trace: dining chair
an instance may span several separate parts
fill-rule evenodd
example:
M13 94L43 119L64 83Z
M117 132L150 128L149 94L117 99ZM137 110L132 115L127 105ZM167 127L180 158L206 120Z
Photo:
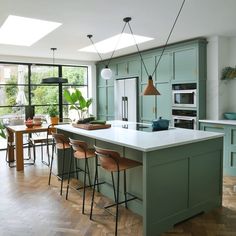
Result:
M12 136L8 127L6 125L6 138L7 142L6 153L5 159L8 164L10 168L16 167L16 165L12 165L12 161L9 160L9 153L11 149L15 149L14 137ZM28 161L31 160L31 153L30 148L31 150L31 144L26 135L26 139L24 136L23 146L24 148L28 148L28 157L26 158L23 159ZM34 165L35 162L34 158L32 162L24 162L24 165Z

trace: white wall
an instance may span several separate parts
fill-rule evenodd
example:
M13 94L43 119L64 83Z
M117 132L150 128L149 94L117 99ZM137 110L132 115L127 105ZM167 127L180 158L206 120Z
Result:
M229 38L221 36L216 36L208 38L207 55L207 115L207 119L223 119L223 113L229 111L236 112L236 80L226 81L221 81L221 72L224 67L229 66L234 67L236 64L236 37L232 38Z

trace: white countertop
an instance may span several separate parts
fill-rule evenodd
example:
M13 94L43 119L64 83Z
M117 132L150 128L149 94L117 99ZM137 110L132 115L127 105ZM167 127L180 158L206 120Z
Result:
M224 136L223 134L196 130L183 129L179 128L171 128L168 130L152 132L136 131L138 130L128 129L122 128L122 125L129 125L129 127L137 125L133 122L115 121L109 121L108 123L112 124L111 128L106 129L94 130L86 130L74 127L70 124L66 125L61 125L57 126L57 130L62 130L85 136L96 139L108 142L146 152L170 147L182 145L215 138Z
M227 125L236 125L236 120L199 120L199 122L206 123L220 124Z

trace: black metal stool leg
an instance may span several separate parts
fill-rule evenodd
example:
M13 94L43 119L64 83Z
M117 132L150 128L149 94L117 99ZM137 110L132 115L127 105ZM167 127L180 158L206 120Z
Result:
M127 205L127 194L126 181L126 170L124 170L124 189L125 203L125 207L128 208Z
M114 178L113 172L111 172L112 180L113 189L114 197L115 202L117 202L116 193L115 187Z
M117 174L117 187L116 194L117 192L116 198L117 202L116 200L116 217L115 232L115 236L117 236L118 224L119 205L119 185L120 171L118 171Z
M85 173L87 173L88 174L89 186L92 186L91 183L90 170L89 169L88 160L86 157L86 163L87 171L85 168Z
M52 148L52 153L51 162L49 176L48 185L50 185L51 178L52 172L53 163L54 157L54 145Z
M66 201L68 198L69 189L70 179L71 172L72 160L72 155L73 155L71 150L70 161L68 175L68 180L66 194Z
M62 195L63 186L64 174L65 159L65 149L63 149L63 158L62 156L63 160L62 169L61 178L61 182L60 195Z
M79 170L77 160L78 159L74 158L74 162L76 170L76 174L77 180L79 179L79 175L78 174Z
M86 170L87 162L87 158L85 158L85 165L84 169L85 167L84 171L85 169L84 173L84 177L83 190L83 203L82 210L82 214L84 214L84 210L85 200L85 195L86 181Z
M93 190L91 202L90 218L91 221L92 219L92 214L93 210L94 198L95 192L96 182L98 182L97 178L98 176L97 168L95 168L95 172L94 181ZM97 163L97 159L96 157L96 161Z
M97 173L97 179L98 177L98 168L99 164L98 163L98 158L96 154L95 159L95 166L96 164L95 169ZM100 188L98 183L97 186L97 191L100 192Z

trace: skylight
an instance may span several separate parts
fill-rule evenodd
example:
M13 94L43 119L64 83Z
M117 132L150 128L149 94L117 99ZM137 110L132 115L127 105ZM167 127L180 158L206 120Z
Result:
M54 22L41 20L37 19L23 17L11 15L9 15L3 24L0 29L0 44L4 44L22 46L30 46L57 28L62 24L60 23Z
M135 40L134 42L133 35L126 33L120 34L119 34L104 40L97 43L95 43L95 45L99 53L103 53L104 54L109 52L114 51L116 45L119 40L119 45L118 43L116 50L122 49L130 46L135 45L135 41L138 44L152 40L153 40L153 38L135 35L134 34ZM89 52L96 52L96 51L93 45L86 47L78 50L78 51ZM120 35L121 35L120 42L119 39Z

